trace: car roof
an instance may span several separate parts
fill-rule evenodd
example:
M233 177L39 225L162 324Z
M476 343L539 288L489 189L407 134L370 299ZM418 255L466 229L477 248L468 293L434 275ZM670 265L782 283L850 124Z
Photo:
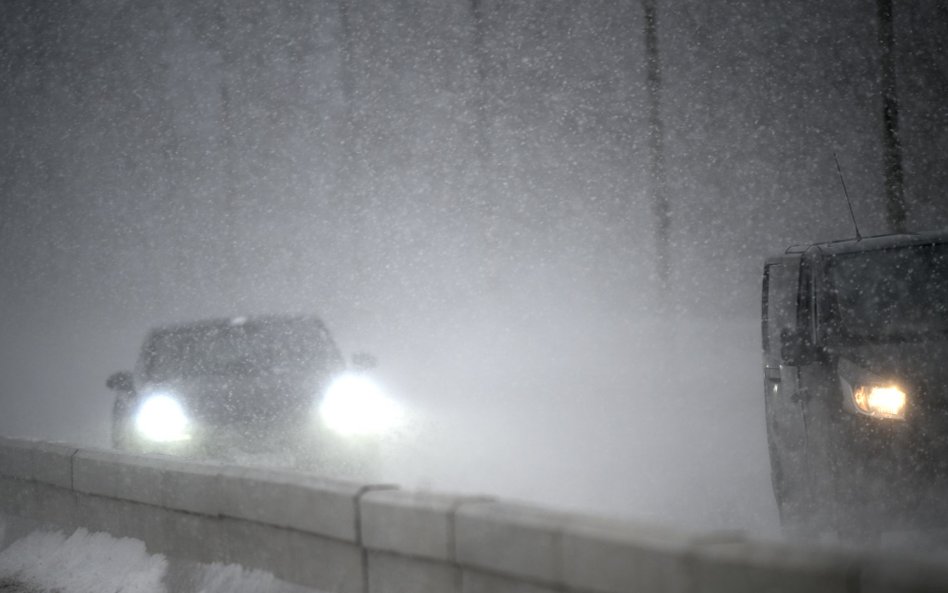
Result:
M831 255L862 252L916 245L922 245L948 242L948 231L933 231L916 233L890 234L867 237L846 239L806 244L793 245L786 250L786 254L802 253L812 248L816 248L822 253Z
M320 318L314 315L292 315L270 314L271 315L243 316L213 318L182 323L171 324L155 327L149 332L153 334L161 334L183 332L198 332L220 328L239 326L253 326L257 327L269 325L284 325L289 324L314 325L326 332L326 328Z

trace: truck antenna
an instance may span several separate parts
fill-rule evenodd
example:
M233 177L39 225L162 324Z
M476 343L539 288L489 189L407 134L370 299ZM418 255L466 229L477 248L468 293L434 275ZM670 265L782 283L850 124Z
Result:
M855 217L851 200L846 187L844 177L842 173L837 154L834 152L833 154L837 170L849 208L856 235L857 242L862 239Z

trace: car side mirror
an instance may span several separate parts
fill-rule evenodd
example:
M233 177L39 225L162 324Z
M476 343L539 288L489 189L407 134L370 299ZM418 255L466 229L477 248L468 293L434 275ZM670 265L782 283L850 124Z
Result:
M360 371L370 370L376 368L378 365L378 359L374 355L363 352L354 353L351 358L353 368Z
M117 372L109 376L106 382L106 386L109 390L131 392L134 388L132 373L125 371Z
M809 364L813 362L817 359L817 349L812 343L804 328L800 329L783 328L780 333L781 351L781 358L783 363L790 366L801 366Z

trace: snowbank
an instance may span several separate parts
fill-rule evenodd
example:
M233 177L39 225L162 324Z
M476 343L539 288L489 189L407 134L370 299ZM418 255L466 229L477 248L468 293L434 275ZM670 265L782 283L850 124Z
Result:
M16 541L0 552L0 584L5 582L20 583L32 590L63 593L182 593L186 591L197 593L299 593L313 591L281 581L268 572L244 568L238 565L214 563L205 565L169 561L165 556L148 554L142 541L129 538L116 538L104 533L90 533L83 528L66 537L62 532L36 531ZM0 549L5 541L7 522L0 515Z
M82 528L67 537L60 532L35 532L15 542L0 553L0 579L12 579L41 590L50 590L68 593L162 593L166 591L163 581L168 562L163 555L148 555L143 542L127 538L117 539L103 533L91 534Z

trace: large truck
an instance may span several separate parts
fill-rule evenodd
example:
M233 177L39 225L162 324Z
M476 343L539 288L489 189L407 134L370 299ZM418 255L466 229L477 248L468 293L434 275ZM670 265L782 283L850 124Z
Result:
M845 540L876 536L888 530L908 530L948 524L948 354L948 232L891 235L795 246L765 261L762 288L762 333L765 411L773 488L783 527L791 535L824 536L828 531Z

